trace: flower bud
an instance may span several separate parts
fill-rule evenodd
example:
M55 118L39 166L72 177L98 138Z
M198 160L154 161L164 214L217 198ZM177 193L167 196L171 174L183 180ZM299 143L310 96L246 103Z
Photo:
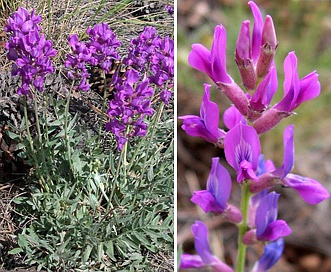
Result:
M242 25L238 37L237 41L236 46L235 60L241 76L244 87L249 91L254 91L256 84L256 76L255 71L254 64L251 58L250 34L250 22L247 20L242 23Z
M277 42L275 30L273 22L272 17L268 15L265 20L264 26L262 32L262 46L261 50L256 69L256 73L258 78L262 78L266 75L268 74L269 70L274 58L278 44Z

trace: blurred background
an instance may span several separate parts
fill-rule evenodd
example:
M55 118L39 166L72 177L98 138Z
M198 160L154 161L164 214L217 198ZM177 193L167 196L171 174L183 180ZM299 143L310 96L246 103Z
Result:
M321 95L314 100L304 103L296 110L296 114L282 121L277 127L261 136L262 149L266 159L272 159L278 168L283 162L283 130L289 124L295 124L295 166L292 172L318 180L331 192L331 29L331 1L308 1L292 0L270 1L256 0L264 17L268 14L273 17L279 44L275 58L278 75L279 87L272 104L283 98L283 60L290 51L295 51L298 59L299 76L301 78L312 71L317 70L322 88ZM229 100L217 91L215 85L202 73L195 70L188 65L187 59L192 43L202 43L209 49L212 43L214 27L218 24L223 24L227 31L227 71L237 83L242 83L234 59L235 44L242 20L249 19L253 25L253 18L246 0L178 0L178 116L189 114L199 115L204 82L212 84L211 92L212 100L217 102L222 113L230 104ZM187 136L181 128L182 121L178 120L178 177L177 181L178 191L178 245L183 245L183 252L194 253L194 246L190 228L196 219L204 221L209 228L211 245L213 253L231 265L236 261L236 251L237 229L232 225L225 222L222 218L206 214L198 207L189 202L194 190L204 189L209 172L212 157L219 156L225 165L223 150L215 148L212 144L205 142L199 138ZM312 206L306 203L293 190L276 187L276 191L280 193L278 218L286 220L293 232L290 236L286 237L284 255L272 271L295 272L293 271L322 272L331 271L331 200L326 200L316 206ZM256 246L249 249L247 262L250 269L263 251L263 246ZM240 188L234 183L230 204L240 204ZM234 173L229 167L230 173Z

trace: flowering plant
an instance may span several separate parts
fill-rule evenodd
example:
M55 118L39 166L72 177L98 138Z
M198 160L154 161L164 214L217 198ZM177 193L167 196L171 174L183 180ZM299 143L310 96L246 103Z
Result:
M31 96L30 85L32 84L38 91L43 92L43 85L46 75L53 72L54 70L51 60L51 58L55 56L57 52L53 47L51 40L46 40L44 34L40 33L41 29L39 25L41 18L39 15L35 15L33 10L30 15L29 11L21 7L8 19L8 23L5 27L5 31L11 33L9 40L5 46L8 52L7 55L8 59L14 61L12 68L12 76L20 76L22 80L22 84L18 89L18 93L24 95Z
M253 1L248 1L254 20L253 28L250 34L250 20L244 21L241 26L236 44L235 59L241 78L243 89L239 86L227 72L226 64L226 28L222 25L216 26L212 46L210 50L201 44L193 44L188 57L189 64L194 68L208 75L216 85L217 89L228 97L233 105L224 112L223 119L228 131L219 128L220 111L217 104L210 100L210 85L204 84L204 94L199 116L190 115L180 116L183 121L182 129L189 135L201 138L224 150L226 162L236 171L236 181L240 185L242 194L240 209L229 203L231 188L231 179L229 173L219 162L219 158L213 158L206 190L195 191L191 201L201 207L204 212L211 212L216 215L222 215L224 219L237 225L239 229L237 262L235 270L241 272L245 269L246 247L262 241L265 245L264 252L251 271L268 271L281 257L284 245L283 238L292 232L290 226L283 220L278 218L278 200L280 195L271 190L278 184L295 190L305 202L314 205L330 197L329 193L318 181L291 173L294 163L294 125L288 125L284 131L284 161L279 168L270 160L265 161L259 139L259 135L268 131L284 119L292 115L294 110L302 103L318 96L321 88L316 70L300 79L298 73L296 52L290 52L284 60L284 97L273 106L270 105L273 97L278 88L278 81L276 67L274 60L278 44L272 17L268 15L264 19L258 7ZM208 229L203 222L197 220L192 227L197 255L182 254L180 262L180 268L196 268L211 267L213 271L235 271L212 254L208 242Z
M60 271L79 270L97 271L138 270L145 269L154 271L150 258L145 258L151 251L155 257L161 252L170 257L173 253L173 200L167 196L173 195L173 152L174 140L172 100L174 65L174 43L170 36L161 37L153 27L145 27L141 34L133 37L127 48L105 22L87 28L84 38L74 33L68 37L68 50L64 64L67 77L63 78L61 58L65 47L59 49L56 74L44 83L45 76L55 70L51 62L56 53L51 41L46 39L41 32L41 16L21 7L9 17L6 29L8 34L7 55L13 64L12 74L22 77L22 86L17 90L24 102L24 127L11 127L15 131L7 134L20 145L19 155L30 169L29 174L24 177L24 193L15 197L15 208L20 216L14 219L20 227L10 237L11 242L0 257L2 262L4 255L8 255L8 266L15 254L15 263L27 267L33 265L38 270ZM97 22L96 13L110 9L103 18L110 17L121 9L131 16L134 6L116 3L109 5L104 2L84 8L84 17ZM55 11L50 0L47 9L48 20L42 23L48 25L48 36L55 28L60 34L67 33L62 26L49 24L63 20L67 24L73 10L65 5L64 13ZM104 100L95 99L98 94L92 94L93 82L103 81ZM119 33L131 36L135 33L119 17L115 22L124 26ZM34 103L34 116L28 115L27 101ZM173 29L166 24L161 29L171 35ZM36 10L45 10L44 0ZM100 127L92 121L99 116ZM77 104L77 98L82 99L85 105ZM172 268L173 264L164 259L167 266ZM79 27L72 27L73 31L82 31ZM95 135L95 127L99 128L99 134ZM134 20L135 26L142 21ZM104 140L100 136L103 129ZM81 27L89 24L87 20Z

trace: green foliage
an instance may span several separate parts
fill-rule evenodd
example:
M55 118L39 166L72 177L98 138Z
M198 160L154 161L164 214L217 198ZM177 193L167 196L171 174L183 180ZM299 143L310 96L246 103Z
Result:
M173 143L173 123L172 112L162 112L162 104L150 121L151 126L146 136L138 141L129 143L125 153L118 154L112 142L108 154L101 149L97 143L97 137L77 121L77 116L69 116L67 128L65 126L67 116L66 101L57 100L43 96L53 108L54 117L50 117L45 114L39 118L39 125L42 133L34 139L32 149L28 138L24 137L25 131L21 127L21 133L9 133L10 137L17 140L25 147L20 155L37 168L35 174L27 178L27 183L31 185L29 192L14 199L19 211L23 216L20 223L24 227L17 237L18 247L11 250L10 254L20 254L25 260L26 264L51 271L104 271L125 269L124 271L144 270L149 271L153 268L148 256L160 252L173 252L173 201Z

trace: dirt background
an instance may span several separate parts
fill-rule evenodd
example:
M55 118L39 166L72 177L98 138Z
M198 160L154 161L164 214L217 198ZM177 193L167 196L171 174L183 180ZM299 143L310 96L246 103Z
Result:
M298 57L299 73L301 77L317 68L322 86L322 92L320 97L303 105L298 109L297 114L285 120L277 128L261 136L262 148L266 158L273 159L278 167L282 162L283 151L282 142L282 133L285 126L291 123L295 124L295 140L296 154L295 167L292 172L304 176L308 176L319 181L330 191L331 161L330 95L331 64L330 60L331 36L331 5L330 1L256 1L264 15L269 13L274 19L279 46L276 56L276 62L279 74L279 93L275 100L282 96L282 61L289 51L295 50ZM228 37L227 58L228 72L238 80L238 75L232 56L239 28L243 20L250 19L252 24L252 17L246 1L220 0L207 1L189 0L178 0L178 116L189 114L198 115L203 91L202 82L212 82L201 73L195 71L187 65L187 57L192 43L201 43L210 48L214 26L221 23L226 26ZM187 136L180 127L182 122L178 121L178 246L183 244L183 252L194 253L194 245L190 228L196 219L204 221L209 228L211 247L214 254L232 266L237 254L236 247L237 229L222 219L205 213L190 202L193 191L204 189L209 172L212 157L219 156L225 165L223 150L218 149L198 138ZM317 272L331 272L331 199L326 200L315 206L307 205L293 190L276 187L276 191L281 193L278 218L286 220L294 233L285 238L285 248L283 256L271 271L292 272L296 271ZM262 253L264 248L259 245L248 249L247 267L251 268ZM217 94L214 86L211 99L219 104L221 112L230 104L224 96ZM234 183L230 204L240 204L240 187ZM229 168L230 172L234 174L233 170Z

